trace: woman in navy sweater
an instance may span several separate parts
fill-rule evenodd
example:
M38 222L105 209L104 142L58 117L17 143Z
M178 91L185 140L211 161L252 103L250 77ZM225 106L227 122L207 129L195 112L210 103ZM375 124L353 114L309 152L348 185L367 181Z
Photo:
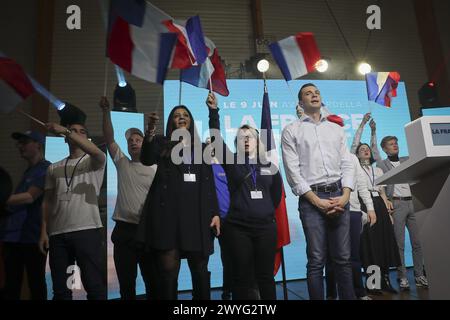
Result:
M216 156L226 172L230 197L230 209L221 227L222 236L231 258L233 267L233 280L232 297L237 300L250 299L257 299L254 288L255 282L259 290L259 296L264 300L276 300L275 280L273 275L277 235L275 217L275 210L281 199L281 178L278 170L273 170L274 166L266 162L264 146L260 141L258 131L250 126L246 125L239 128L235 142L237 153L232 154L217 131L212 130L211 135L216 141L212 144L222 143L224 151L221 158L216 151ZM209 109L209 125L210 129L220 130L220 123L216 97L210 92L206 102Z

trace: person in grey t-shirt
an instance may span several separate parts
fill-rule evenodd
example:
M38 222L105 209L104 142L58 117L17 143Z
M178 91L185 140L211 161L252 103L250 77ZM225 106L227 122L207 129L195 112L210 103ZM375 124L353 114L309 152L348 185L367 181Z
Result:
M117 169L117 179L118 189L117 200L113 216L115 224L111 239L114 244L114 262L120 287L121 300L136 300L136 281L138 264L145 283L147 298L151 298L150 282L153 287L155 281L150 279L152 274L152 262L151 255L142 253L137 249L135 241L136 230L140 219L142 208L156 172L156 165L150 166L144 166L140 161L140 155L144 135L140 129L130 127L125 134L130 158L124 154L114 139L114 132L112 124L109 103L106 97L102 97L99 104L103 112L103 132L109 153Z

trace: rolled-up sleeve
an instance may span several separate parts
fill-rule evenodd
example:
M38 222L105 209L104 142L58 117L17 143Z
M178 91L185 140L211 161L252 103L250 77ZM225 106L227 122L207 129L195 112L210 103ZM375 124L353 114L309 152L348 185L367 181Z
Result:
M295 195L300 196L311 190L310 186L305 179L301 176L299 154L297 150L296 141L292 131L291 132L292 126L288 126L283 130L281 139L282 147L282 155L284 167L285 172L287 180L290 186L292 191Z

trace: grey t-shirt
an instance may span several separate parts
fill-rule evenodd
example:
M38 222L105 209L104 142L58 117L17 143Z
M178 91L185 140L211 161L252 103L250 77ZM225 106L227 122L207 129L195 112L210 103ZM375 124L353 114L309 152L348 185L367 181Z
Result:
M102 227L98 205L98 197L103 180L106 158L101 168L95 170L92 166L92 159L87 153L85 156L75 159L68 159L66 167L66 162L67 158L52 164L48 168L46 177L45 190L54 190L54 195L48 219L48 232L50 236L71 232L98 228ZM70 181L70 186L68 189L66 181ZM71 181L72 173L74 179Z
M113 220L118 221L123 221L129 223L137 224L139 223L141 211L150 187L155 175L157 167L156 165L150 166L146 166L139 162L132 162L119 147L113 160L117 170L117 183L118 189L117 200L113 216Z

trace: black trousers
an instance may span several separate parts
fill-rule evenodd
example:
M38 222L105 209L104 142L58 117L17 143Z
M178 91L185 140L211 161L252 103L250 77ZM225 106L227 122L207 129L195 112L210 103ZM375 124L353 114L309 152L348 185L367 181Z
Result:
M77 277L74 271L74 264L79 268L81 281L87 293L87 300L107 300L106 261L106 248L102 230L99 228L66 233L51 236L49 240L49 259L53 284L54 300L72 300L72 292L70 286L71 280Z
M156 281L151 279L156 275L154 259L151 252L145 253L137 249L135 238L138 225L119 221L117 221L111 236L111 239L114 245L114 250L113 254L116 271L120 287L121 300L136 300L136 289L137 267L139 266L140 271L145 284L146 294L147 299L152 299L154 298L153 294L155 290L150 290L150 284L154 285Z
M24 269L27 273L27 278L32 300L47 300L47 290L45 278L45 268L47 256L41 253L37 244L8 243L4 243L4 254L5 274L6 278L5 285L4 298L8 300L19 300L22 286Z
M232 289L233 276L232 269L232 260L228 249L227 248L225 241L224 241L222 236L218 236L220 237L218 238L221 251L221 259L223 270L223 286L222 288L224 293L231 293Z
M232 296L234 300L258 299L254 289L255 281L258 287L261 300L276 300L276 291L274 277L273 273L276 250L276 245L277 235L275 222L271 222L263 226L255 227L247 227L230 223L225 220L222 227L223 241L225 242L232 261L233 269L233 285Z

